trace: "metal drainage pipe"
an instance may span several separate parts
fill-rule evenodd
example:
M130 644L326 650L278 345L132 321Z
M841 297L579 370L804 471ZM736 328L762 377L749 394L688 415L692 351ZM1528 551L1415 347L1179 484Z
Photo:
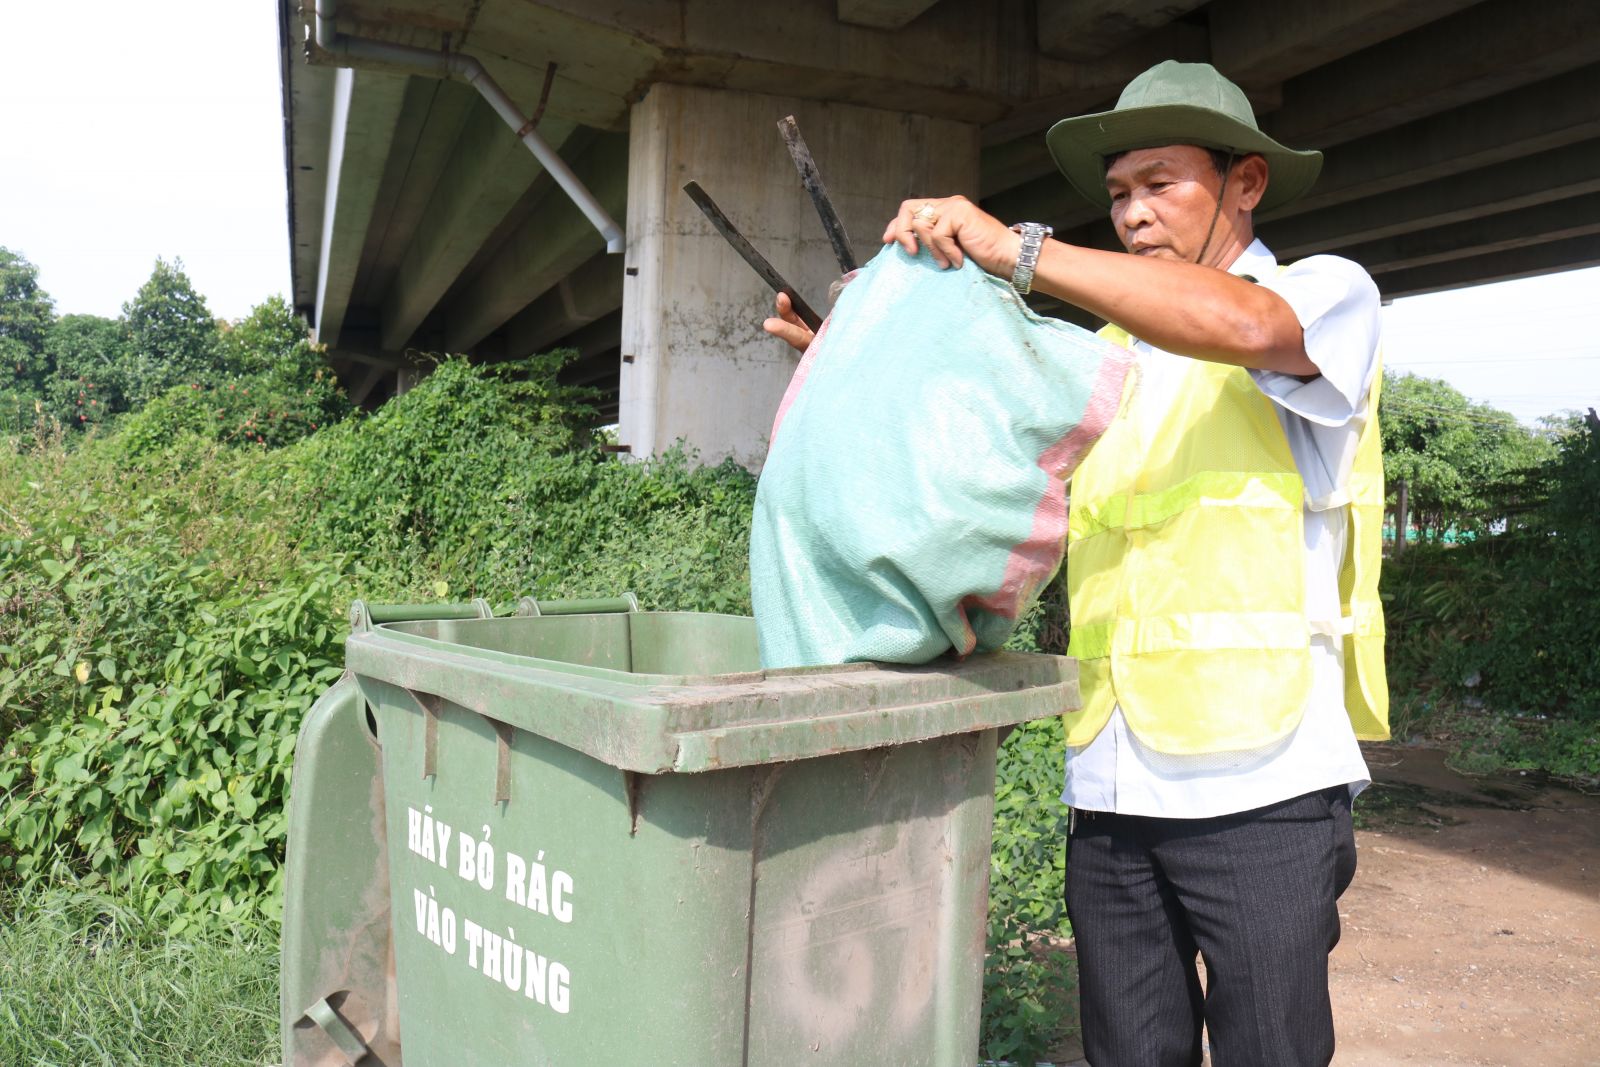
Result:
M366 60L405 68L431 77L458 77L470 83L525 144L606 241L607 253L622 253L626 244L623 230L554 149L538 135L527 118L475 57L457 52L440 52L339 34L335 26L337 0L318 0L315 9L315 40L318 47L355 66L357 61Z

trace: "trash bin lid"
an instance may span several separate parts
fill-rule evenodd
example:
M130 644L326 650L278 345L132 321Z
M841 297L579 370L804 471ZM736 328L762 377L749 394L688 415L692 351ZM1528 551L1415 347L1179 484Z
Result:
M913 667L865 663L760 671L753 619L708 613L628 612L611 614L426 621L380 625L352 635L346 645L346 665L363 689L386 685L407 689L425 710L441 699L521 730L530 731L624 770L646 773L687 773L809 758L1008 726L1077 708L1077 664L1062 656L1001 652Z

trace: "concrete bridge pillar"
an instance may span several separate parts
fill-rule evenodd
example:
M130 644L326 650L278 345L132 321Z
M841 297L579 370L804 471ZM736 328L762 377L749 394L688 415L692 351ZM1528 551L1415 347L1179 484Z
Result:
M706 221L681 188L695 179L819 314L826 316L828 285L839 276L837 262L775 125L780 118L793 113L814 155L861 263L875 255L883 227L905 197L963 193L977 200L979 133L974 125L903 112L722 89L656 83L631 111L620 393L620 440L635 457L657 454L683 438L698 450L703 462L731 457L753 469L761 466L774 413L798 361L794 353L760 329L772 306L772 294Z

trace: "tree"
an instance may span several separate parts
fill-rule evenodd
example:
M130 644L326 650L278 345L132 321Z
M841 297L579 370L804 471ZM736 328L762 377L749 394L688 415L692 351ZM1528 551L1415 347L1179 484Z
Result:
M1503 518L1515 505L1517 473L1537 466L1552 454L1548 441L1519 424L1509 413L1472 401L1444 381L1408 375L1385 375L1381 405L1385 476L1396 501L1397 546L1403 544L1403 532L1414 524L1423 536L1439 537L1448 529L1480 528Z
M222 375L240 377L269 373L290 381L300 380L324 365L321 353L311 345L307 325L281 296L274 295L252 309L247 317L221 327L217 345L216 367Z
M222 327L219 339L217 393L224 417L218 429L238 439L269 445L287 444L347 416L350 404L324 357L324 348L312 343L306 323L281 296L274 295L252 309L247 317ZM229 428L230 411L235 421Z
M87 428L127 410L128 367L127 362L127 331L124 322L93 315L66 315L55 323L45 340L45 348L55 370L45 388L46 410L64 425Z
M241 321L220 324L212 346L210 364L192 377L137 405L120 430L125 445L136 452L159 451L178 433L194 433L221 442L275 446L291 443L348 415L351 406L318 347L311 343L305 323L281 297L273 296L256 307Z
M133 300L124 305L123 311L128 333L128 360L127 397L130 409L141 407L173 385L195 383L212 376L217 344L217 327L202 296L194 289L179 260L170 263L158 258L152 273Z
M38 397L51 368L45 349L45 337L54 319L52 299L37 285L38 268L18 253L0 246L0 392L12 401L4 407L11 408ZM0 411L0 420L8 424L13 411Z

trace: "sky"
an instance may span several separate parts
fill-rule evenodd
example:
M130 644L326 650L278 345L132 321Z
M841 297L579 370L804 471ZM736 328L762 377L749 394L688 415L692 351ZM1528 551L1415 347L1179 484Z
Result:
M0 0L9 48L0 68L0 99L6 102L0 133L0 244L39 266L39 282L56 301L56 312L115 316L149 276L157 257L182 259L186 272L215 315L237 319L271 295L289 293L289 244L274 0L228 0L172 5L109 0Z
M1600 267L1399 299L1384 309L1384 361L1389 369L1446 380L1470 398L1509 412L1531 426L1542 415L1600 406Z
M55 299L57 312L115 316L148 276L157 257L178 258L216 316L234 319L273 294L289 295L289 261L275 0L223 0L177 7L112 0L3 1L7 38L15 44L0 69L0 100L7 102L0 134L0 243L40 267L40 284ZM1385 308L1385 364L1393 370L1446 379L1471 398L1505 410L1531 425L1542 415L1600 404L1600 267L1399 300Z

